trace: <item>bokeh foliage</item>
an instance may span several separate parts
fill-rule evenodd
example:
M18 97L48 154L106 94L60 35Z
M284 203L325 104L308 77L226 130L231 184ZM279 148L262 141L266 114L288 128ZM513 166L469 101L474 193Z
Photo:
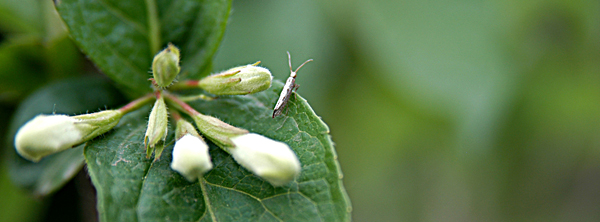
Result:
M8 136L8 126L18 103L44 84L61 79L74 77L87 72L87 65L84 61L82 55L69 37L53 7L52 1L29 0L2 0L0 4L0 146L1 161L0 168L0 194L3 198L0 202L0 213L5 221L24 221L39 220L48 207L52 200L37 200L26 195L23 191L16 188L15 181L9 181L10 174L7 168L9 163L8 159L13 157L13 147L6 144L12 144L13 139Z
M276 78L283 79L289 74L284 51L290 50L295 65L310 57L315 60L298 73L299 92L307 98L330 126L344 172L346 188L353 202L353 220L361 221L596 221L600 218L600 84L600 3L596 1L428 1L405 0L285 2L265 0L249 2L234 0L232 19L214 66L224 69L234 60L241 64L259 59L272 70ZM247 33L242 38L235 33Z

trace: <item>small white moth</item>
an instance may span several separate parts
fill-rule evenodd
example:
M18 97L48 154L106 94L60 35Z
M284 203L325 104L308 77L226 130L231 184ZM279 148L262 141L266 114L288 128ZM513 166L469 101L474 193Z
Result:
M291 73L285 84L277 102L274 108L273 114L272 117L274 118L282 113L283 110L286 106L291 95L292 91L297 91L299 85L296 84L295 81L297 71L308 62L312 61L314 60L310 59L306 61L302 64L294 71L292 71L291 58L291 56L289 52L287 52L290 71Z

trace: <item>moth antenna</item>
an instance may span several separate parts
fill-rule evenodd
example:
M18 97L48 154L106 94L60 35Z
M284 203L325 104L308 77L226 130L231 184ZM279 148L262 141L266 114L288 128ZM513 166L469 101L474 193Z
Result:
M287 52L288 56L288 60L289 64L290 72L292 72L291 57L290 53L289 52L288 50Z
M313 59L310 59L306 61L297 68L294 72L296 72L303 66L307 63L313 61Z

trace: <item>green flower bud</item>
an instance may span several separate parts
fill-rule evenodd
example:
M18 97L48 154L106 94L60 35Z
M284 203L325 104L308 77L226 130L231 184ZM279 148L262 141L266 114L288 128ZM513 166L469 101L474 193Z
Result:
M177 76L180 71L179 60L180 62L180 54L179 49L170 43L169 43L167 48L157 54L154 58L152 65L152 70L154 79L157 86L164 88L170 85Z
M108 110L95 113L75 116L57 115L39 115L22 126L17 133L15 139L15 147L18 153L23 157L34 162L38 162L42 157L62 151L92 139L112 129L119 121L124 113L118 110Z
M199 81L198 86L210 93L217 95L242 95L259 92L267 89L271 86L272 76L269 70L263 67L257 66L260 62L257 63L233 68L218 74L209 76Z
M232 156L238 163L253 173L269 182L274 186L282 186L294 180L299 174L301 170L300 163L296 155L287 144L277 141L272 140L259 134L249 133L231 138L231 140L236 146L229 149Z
M240 135L246 134L249 132L244 129L234 127L214 117L201 114L197 114L192 117L196 123L196 125L203 135L226 151L229 151L225 148L234 146L233 142L229 138Z
M178 119L176 125L176 138L179 139L188 134L190 134L197 137L200 137L193 125L189 122L183 119Z
M155 158L159 159L163 148L165 138L166 139L168 128L168 115L166 105L162 96L163 95L159 95L150 114L148 124L147 130L145 136L144 142L147 150L147 158L149 158L153 151L155 147L159 142L163 142L157 149L155 154Z

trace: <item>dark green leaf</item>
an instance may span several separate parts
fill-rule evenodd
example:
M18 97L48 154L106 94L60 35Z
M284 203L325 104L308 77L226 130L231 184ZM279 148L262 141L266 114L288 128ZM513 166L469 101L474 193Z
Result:
M0 103L5 104L17 104L34 90L53 79L58 79L81 74L81 69L82 65L76 62L81 61L81 56L78 50L70 39L66 35L48 42L42 42L42 40L34 37L28 37L14 38L9 41L2 42L0 45Z
M350 221L350 204L341 181L341 173L327 127L300 96L290 99L288 114L272 119L272 109L282 87L281 82L276 81L271 89L257 94L247 96L225 97L208 102L200 101L190 104L201 112L216 116L229 123L286 143L296 152L302 164L302 174L294 181L282 187L274 187L241 167L226 153L211 143L210 153L214 166L200 182L190 183L170 168L171 154L173 147L173 135L168 136L166 149L160 160L154 161L145 158L143 139L150 107L132 113L123 118L117 127L103 138L89 143L84 150L90 175L98 193L98 209L102 221L259 221Z
M231 6L231 0L208 1L192 0L171 1L135 0L130 1L112 0L97 1L91 0L63 0L57 2L56 6L70 30L72 36L82 49L104 73L123 86L128 94L139 95L151 91L149 79L151 76L149 72L153 56L169 42L173 42L183 52L181 61L183 78L196 78L210 71L210 63L223 35Z
M164 5L169 9L160 11L161 23L163 27L162 32L164 39L164 43L172 42L181 49L182 55L182 74L181 79L198 78L209 73L213 57L222 39L229 16L231 5L231 0L205 1L191 1L174 1L170 6ZM172 1L165 1L164 2L169 3Z
M0 45L0 103L5 104L15 104L33 90L45 82L44 69L44 59L43 55L44 49L39 41L33 38L21 39L19 41L5 42Z
M43 113L47 114L56 113L71 115L97 111L101 107L112 107L122 102L121 96L116 91L107 81L97 78L79 78L56 83L39 90L26 99L17 109L10 125L6 146L11 148L9 154L9 160L11 179L20 186L28 189L38 196L44 196L60 188L67 182L80 170L84 163L82 152L83 145L42 159L39 163L33 163L21 158L14 150L13 139L19 127L35 116Z

